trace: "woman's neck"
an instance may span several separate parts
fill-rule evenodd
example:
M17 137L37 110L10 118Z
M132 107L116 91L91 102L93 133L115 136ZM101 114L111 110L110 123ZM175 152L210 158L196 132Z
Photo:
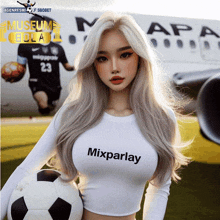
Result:
M125 88L124 90L120 91L118 91L110 90L108 106L106 110L107 113L118 116L124 116L129 115L133 113L131 109L129 100L130 88Z

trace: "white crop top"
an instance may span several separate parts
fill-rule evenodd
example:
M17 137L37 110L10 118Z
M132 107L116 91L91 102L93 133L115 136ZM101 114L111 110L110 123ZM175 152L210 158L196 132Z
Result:
M147 181L151 178L155 171L157 166L157 154L151 145L146 140L141 133L135 119L134 115L122 117L116 117L105 113L101 122L96 126L80 135L74 145L73 152L73 160L76 167L80 174L80 183L79 187L84 199L84 207L90 211L100 214L105 215L124 216L132 214L139 210L144 188Z
M73 148L72 155L75 166L79 173L79 180L80 178L79 188L83 196L84 208L92 212L103 215L114 216L124 216L132 214L139 210L144 188L146 183L152 176L156 170L158 159L156 151L154 149L143 136L137 124L134 114L129 116L121 117L114 116L104 113L102 120L98 125L88 130L79 136L76 141ZM16 169L5 184L1 192L1 220L6 215L7 207L11 193L21 179L30 173L41 168L55 152L54 142L60 122L60 119L65 107L62 107L58 114L52 121L43 135L29 155L26 158ZM145 198L143 220L162 220L165 213L171 180L170 179L164 185L158 188L150 183L149 184Z

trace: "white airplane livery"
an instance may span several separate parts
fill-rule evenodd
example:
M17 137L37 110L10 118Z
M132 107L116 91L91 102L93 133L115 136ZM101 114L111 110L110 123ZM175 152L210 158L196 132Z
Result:
M206 20L171 17L156 16L139 14L131 14L147 35L162 62L163 66L167 73L167 78L173 81L175 85L199 89L206 80L220 72L220 21L216 20ZM103 12L64 10L50 10L50 12L40 14L53 18L60 26L60 36L63 42L58 42L64 49L69 64L73 65L75 57L82 47L89 30L100 16ZM33 98L30 88L28 87L29 73L28 67L25 74L20 81L12 83L1 80L1 89L2 93L1 98L1 111L2 117L7 116L20 116L24 115L29 116L39 115L37 105ZM3 11L1 19L1 24L0 29L5 28L8 30L4 32L4 37L7 41L1 42L1 67L6 63L13 61L17 62L18 46L20 44L10 42L10 32L21 32L25 27L23 21L30 21L31 15L27 13L8 13ZM61 106L68 94L68 83L75 73L67 71L60 64L60 77L62 89L57 109ZM37 47L31 49L36 54L39 48ZM52 38L56 36L52 33ZM46 71L46 66L42 66ZM199 91L197 89L195 97ZM43 58L39 56L38 59Z

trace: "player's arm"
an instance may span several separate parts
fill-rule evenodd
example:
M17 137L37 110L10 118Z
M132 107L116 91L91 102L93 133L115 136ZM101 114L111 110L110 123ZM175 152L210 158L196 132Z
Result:
M18 48L17 61L17 63L21 64L24 68L24 72L26 72L26 64L28 60L25 54L25 45L20 44Z
M22 6L26 6L27 5L18 1L16 2L22 5Z
M26 63L24 64L20 62L21 57L18 56L17 58L17 62L23 66L24 68L24 74L26 71ZM19 58L18 59L18 57L19 57Z
M75 69L75 67L70 65L69 63L63 63L63 67L68 71L74 71Z
M17 63L23 66L24 67L23 72L25 75L26 69L27 58L25 57L24 56L24 52L23 45L21 45L23 46L19 45L17 59ZM11 83L15 82L14 81L14 79L7 80Z
M26 71L26 64L22 64L17 61L17 62L23 66L24 68L24 74Z
M67 71L74 71L75 69L75 67L69 64L64 50L61 46L60 49L60 55L59 59L63 66Z

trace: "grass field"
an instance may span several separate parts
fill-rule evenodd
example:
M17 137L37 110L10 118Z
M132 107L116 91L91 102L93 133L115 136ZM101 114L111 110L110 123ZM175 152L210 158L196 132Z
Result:
M220 158L220 146L211 142L204 140L199 133L199 126L195 118L189 118L188 120L180 121L179 120L180 130L185 141L194 138L194 142L192 144L184 153L188 156L192 157L193 161L189 166L182 169L181 174L182 179L178 184L174 183L172 184L166 213L165 220L220 220ZM18 124L14 125L2 124L1 129L1 159L2 165L1 169L2 173L1 183L4 184L13 171L23 160L31 150L37 141L43 133L48 125L48 123L37 123L31 124ZM137 220L142 220L142 208L137 214Z

